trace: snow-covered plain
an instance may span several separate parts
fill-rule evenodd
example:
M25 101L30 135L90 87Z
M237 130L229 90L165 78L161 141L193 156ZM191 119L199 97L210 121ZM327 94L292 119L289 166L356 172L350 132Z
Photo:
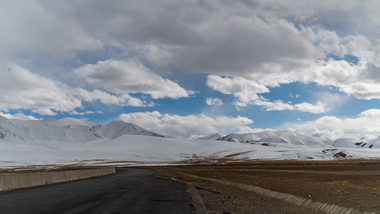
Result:
M170 138L144 129L134 124L118 121L114 121L105 125L100 125L90 122L71 118L38 120L10 120L0 116L0 168L20 168L36 166L41 167L68 165L128 165L151 164L175 164L179 162L205 160L210 161L221 158L233 160L281 160L286 159L309 160L329 160L343 157L337 154L345 154L347 158L357 158L376 159L380 157L380 139L368 140L341 139L331 140L321 136L310 136L288 131L268 131L257 133L222 135L213 135L199 139L180 139Z

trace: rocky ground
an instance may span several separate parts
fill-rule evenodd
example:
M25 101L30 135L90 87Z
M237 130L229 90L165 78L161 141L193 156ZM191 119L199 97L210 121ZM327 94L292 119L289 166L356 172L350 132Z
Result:
M376 161L274 161L252 162L222 163L201 163L194 165L180 166L150 167L157 171L159 176L176 179L193 184L201 196L207 209L212 213L319 213L316 211L301 207L291 203L268 197L241 189L235 187L230 185L220 184L209 180L198 178L200 177L209 178L241 184L248 184L283 193L287 193L312 200L341 206L351 208L362 211L380 212L380 162ZM193 177L188 175L194 175L199 177Z

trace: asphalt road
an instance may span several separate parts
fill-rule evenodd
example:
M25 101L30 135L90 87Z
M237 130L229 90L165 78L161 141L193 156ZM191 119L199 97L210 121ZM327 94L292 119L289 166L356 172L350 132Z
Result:
M81 213L97 213L108 214L115 213L142 214L146 213L169 214L191 214L193 210L190 201L190 197L186 191L186 185L175 181L154 177L154 171L138 169L124 169L119 173L102 177L39 187L0 193L0 214L39 213L62 213L66 214Z

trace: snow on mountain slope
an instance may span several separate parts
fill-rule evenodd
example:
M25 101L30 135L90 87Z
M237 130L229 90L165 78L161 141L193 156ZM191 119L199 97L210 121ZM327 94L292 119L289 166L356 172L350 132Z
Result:
M317 137L311 136L289 131L266 131L258 133L236 134L232 134L216 139L224 142L225 141L256 144L260 144L269 146L272 145L286 143L284 144L302 145L317 146L321 146L326 145L323 139Z
M15 125L9 120L5 118L0 116L0 140L10 139L17 140L15 139L14 138L15 134L12 130Z
M14 142L28 142L30 143L38 141L45 141L50 142L54 141L67 142L75 142L80 143L90 141L98 138L90 130L90 124L80 123L73 123L70 125L69 121L65 119L59 120L30 120L26 121L22 120L8 120L8 122L4 124L4 123L0 121L0 126L7 130L10 133L3 140Z
M311 146L323 146L321 147L331 146L343 148L380 148L380 136L374 139L370 140L365 139L341 138L336 139L332 140L320 134L316 134L311 136L302 134L296 132L288 131L265 131L257 133L235 134L231 134L217 138L213 135L208 136L197 139L203 139L224 141L246 143L255 144L259 144L267 146L278 146L280 144L306 145Z
M355 147L355 144L356 140L352 138L340 138L335 140L334 140L331 142L333 146L340 147L344 147L348 148L347 147L351 148Z
M284 160L288 159L307 160L330 160L335 159L334 155L341 152L356 158L377 158L380 153L380 149L364 149L350 148L344 149L333 147L326 149L319 147L312 147L305 145L284 144L280 147L271 147L254 144L208 140L187 140L136 135L124 135L113 139L100 139L81 144L74 143L42 142L35 144L22 143L16 144L9 142L1 142L0 147L0 168L26 167L32 165L66 165L70 164L89 165L116 164L123 165L156 164L170 164L179 161L188 161L207 160L211 161L218 158L225 158L263 160Z
M120 161L125 160L127 156L130 160L141 161L150 161L155 162L159 161L163 162L168 161L198 160L230 157L256 159L304 159L317 157L321 159L333 159L333 157L324 155L320 149L313 149L296 146L290 146L286 149L282 148L265 147L260 145L245 144L241 143L210 140L191 140L164 138L153 138L149 136L125 135L107 142L91 148L91 152L101 151L108 153L109 157L114 156L119 156L121 157Z
M30 142L28 143L37 142L68 142L83 143L103 138L116 138L122 135L130 134L137 135L144 135L162 137L164 136L148 131L136 125L130 123L126 123L122 121L114 121L103 126L87 121L72 118L37 120L11 120L4 118L0 118L0 140L12 142Z
M252 133L249 133L245 134L230 134L223 137L217 139L217 140L222 141L236 142L245 143L253 143L258 142L261 138L256 135L257 134Z
M131 123L127 123L123 121L119 120L115 121L113 121L103 126L98 126L98 127L94 129L94 132L105 138L116 138L127 134L138 135L142 135L159 137L163 137L165 136L152 132L148 131L144 129L143 128Z
M355 142L355 146L363 148L380 148L380 136L376 138L371 140L365 141L359 141Z
M289 131L266 131L258 133L240 134L233 134L222 136L216 134L200 139L189 140L166 138L156 133L148 131L136 125L120 121L115 121L102 125L70 118L37 120L10 120L0 116L0 168L13 167L56 164L60 165L75 164L143 164L150 163L155 164L160 163L169 164L177 161L196 160L212 160L216 158L233 159L246 159L279 160L289 159L306 160L312 159L317 160L328 160L340 158L378 158L380 153L380 137L370 140L355 141L354 139L343 139L331 140L322 136L311 136Z

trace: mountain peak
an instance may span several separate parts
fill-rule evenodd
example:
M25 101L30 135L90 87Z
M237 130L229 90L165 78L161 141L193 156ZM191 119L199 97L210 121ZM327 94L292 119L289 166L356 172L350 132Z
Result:
M72 118L69 117L60 119L29 120L10 120L0 116L0 133L2 137L1 139L10 142L75 142L82 143L104 138L117 138L123 135L141 135L159 137L165 137L162 135L148 131L134 124L125 122L120 120L113 121L103 126L89 121Z
M128 134L137 135L143 135L160 137L164 137L165 136L147 130L135 124L127 122L120 120L116 120L110 122L96 130L96 133L104 137L111 138L116 138L122 135Z

